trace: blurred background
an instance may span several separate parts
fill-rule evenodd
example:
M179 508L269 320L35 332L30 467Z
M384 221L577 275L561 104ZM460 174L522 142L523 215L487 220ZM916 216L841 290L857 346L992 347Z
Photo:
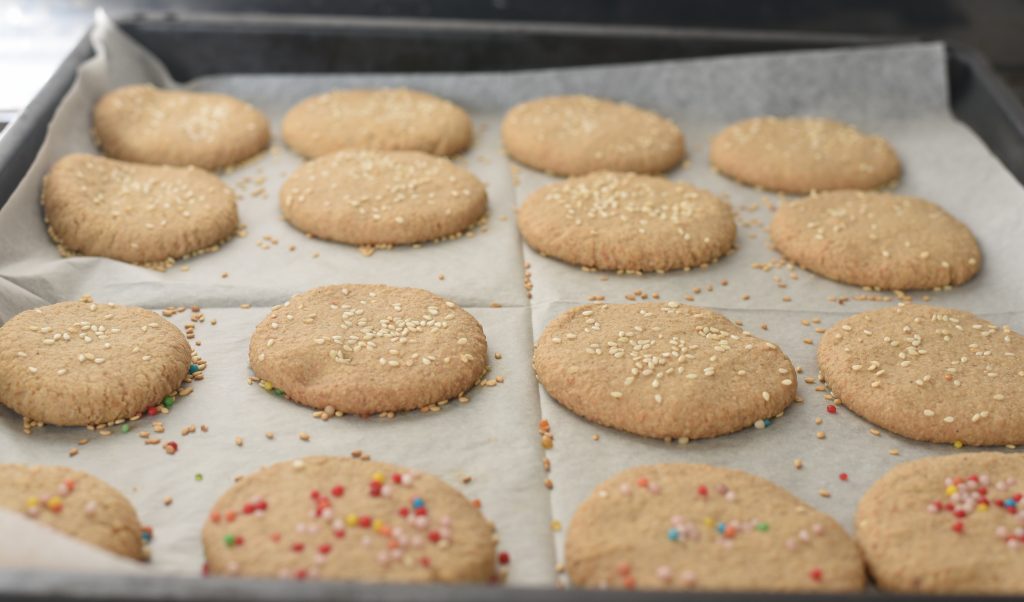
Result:
M167 13L169 19L177 12L226 12L293 13L516 21L542 21L629 24L695 28L883 35L901 39L942 39L975 47L984 53L1018 96L1024 100L1024 0L432 0L0 0L0 125L23 108L89 28L95 8L102 7L115 16L143 12Z

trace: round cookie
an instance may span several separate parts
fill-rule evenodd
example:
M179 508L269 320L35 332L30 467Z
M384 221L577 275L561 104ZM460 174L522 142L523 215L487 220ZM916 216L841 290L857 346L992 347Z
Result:
M871 574L881 590L919 594L983 594L1024 595L1024 512L1018 512L1024 492L1024 456L1017 453L980 452L927 458L898 465L879 480L864 494L858 507L856 536Z
M566 539L566 567L573 584L580 587L652 590L709 590L793 592L854 592L864 589L864 568L855 543L835 521L769 481L741 471L696 464L677 464L633 467L602 483L574 514Z
M93 114L95 136L99 147L108 156L120 160L161 165L192 166L215 170L242 162L267 148L270 140L269 124L265 116L253 106L236 98L222 94L160 89L147 84L120 87L104 95L95 106Z
M671 303L602 304L583 305L567 310L547 325L535 348L532 363L538 379L553 399L579 415L598 424L649 437L698 439L728 434L778 416L794 400L797 388L794 366L776 345L751 336L725 317L707 309Z
M519 229L527 243L540 253L574 264L605 270L636 271L664 271L706 265L729 251L733 245L736 229L730 206L710 193L685 183L632 173L598 172L548 185L531 194L518 212Z
M892 147L882 137L866 135L849 125L829 119L814 117L756 117L731 124L716 135L710 146L710 162L719 172L742 183L766 189L789 193L805 194L815 190L856 189L871 189L881 187L898 179L901 173L901 164Z
M655 113L628 104L582 95L566 95L540 98L516 105L505 115L502 125L502 138L507 153L514 159L533 168L558 175L580 175L603 170L657 174L673 169L683 160L685 153L683 134L673 122Z
M238 218L234 192L217 177L201 169L141 165L84 154L63 156L44 177L41 202L50 234L64 253L106 257L166 270L176 259L214 250L238 230Z
M0 402L32 422L65 426L105 425L117 420L136 416L174 394L189 374L192 364L192 353L185 336L169 321L146 309L83 301L59 303L21 312L0 327Z
M495 552L493 529L476 507L460 493L436 477L384 463L333 457L310 457L269 466L237 482L216 502L204 527L202 537L210 574L285 578L419 583L430 582L486 582L494 576Z
M974 276L980 268L981 254L975 238L965 226L937 205L918 198L884 193L846 190L815 194L800 200L781 203L770 226L773 244L786 258L805 268L834 280L855 285L899 290L926 289L962 284Z
M821 374L836 397L851 410L871 422L900 435L921 441L975 445L1024 444L1024 337L1005 326L1000 327L966 311L923 305L909 304L861 313L836 323L824 333L817 351Z
M10 464L0 464L0 508L22 513L56 530L119 555L141 560L146 558L142 543L142 531L133 506L121 493L103 481L87 473L60 466L29 466Z
M300 166L282 185L280 196L282 214L293 226L316 237L356 245L409 244L433 240L460 233L478 222L486 212L487 196L484 185L469 172L446 159L415 151L375 151L345 150L315 159Z
M295 152L308 158L318 157L344 149L383 150L414 150L442 156L456 155L469 148L473 139L472 123L467 113L454 103L431 94L404 88L338 90L310 97L293 106L282 120L283 139Z
M361 284L323 286L297 295L277 307L257 327L250 340L249 361L256 376L302 405L362 415L418 409L454 398L474 386L486 371L487 343L478 320L452 302L421 289Z

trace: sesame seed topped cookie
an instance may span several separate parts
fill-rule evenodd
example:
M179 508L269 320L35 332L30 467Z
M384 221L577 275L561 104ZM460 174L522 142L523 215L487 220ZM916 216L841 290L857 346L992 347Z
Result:
M1024 337L1005 326L998 326L966 311L923 305L909 304L861 313L837 322L824 333L817 351L821 374L836 397L851 410L875 424L906 437L922 441L976 445L1024 444Z
M457 166L448 159L414 151L373 151L347 150L330 154L303 164L283 184L280 195L282 215L296 228L320 238L356 245L392 244L409 244L433 240L463 232L481 219L486 211L487 197L484 185L468 171Z
M763 427L793 402L797 388L794 367L782 351L772 343L753 337L725 317L710 310L669 302L665 303L607 304L584 305L567 310L547 325L536 346L532 362L538 379L553 398L574 412L598 424L649 437L699 439L727 434L755 425Z
M495 573L495 546L492 527L468 499L435 476L384 463L333 457L311 457L272 465L239 480L216 502L204 527L202 537L210 574L374 582L487 582Z
M566 540L566 566L572 583L579 587L652 590L702 590L796 592L852 592L864 589L864 569L855 543L833 518L815 510L774 483L741 471L696 464L661 464L627 469L599 485L573 516Z
M424 290L380 285L353 284L320 287L297 295L277 307L257 327L250 341L249 361L256 376L297 402L320 410L328 408L361 415L417 409L451 399L472 388L486 370L487 343L482 328L475 318L456 304Z
M467 113L452 102L428 93L403 88L338 90L310 97L293 106L283 118L282 131L285 142L297 153L309 158L318 157L343 149L384 150L415 150L441 156L457 155L469 148L473 139L472 123Z
M845 190L813 194L806 198L780 204L771 224L771 234L774 245L784 256L805 268L832 279L849 284L899 290L926 289L963 284L977 273L981 265L981 254L974 236L965 226L937 205L918 198L875 192Z
M51 237L57 242L62 253L105 257L165 270L176 259L213 250L237 232L238 218L234 192L217 177L201 169L142 165L83 154L73 154L62 158L52 167L44 179L41 201Z
M108 156L120 160L162 165L193 166L214 170L242 162L267 148L270 137L268 120L258 109L238 99L223 94L161 89L147 84L120 87L104 95L93 109L94 131L99 147Z
M686 183L632 173L598 172L545 186L529 196L518 213L519 229L527 243L539 252L573 264L605 270L638 271L662 271L706 265L731 250L735 237L736 229L730 206L713 195Z
M1024 490L1024 455L1015 453L979 452L926 458L901 464L879 479L861 498L856 517L856 536L871 574L880 590L920 594L985 594L1024 595L1024 511L1020 512Z
M29 466L0 463L0 507L23 514L60 532L120 555L140 560L146 557L142 542L142 529L132 504L118 491L103 481L87 473L60 466Z
M673 122L655 113L632 105L584 95L547 96L519 104L509 110L502 123L502 138L507 153L514 159L533 168L558 175L580 175L603 170L656 174L671 170L683 160L685 153L683 134Z
M901 173L901 164L892 147L882 137L866 135L849 125L829 119L814 117L757 117L731 124L716 135L710 146L710 159L713 166L723 174L742 183L770 190L803 195L815 190L854 189L872 189L881 187L898 179Z
M191 347L180 330L161 316L142 308L96 303L86 300L59 303L21 312L0 327L0 402L32 422L65 426L105 425L119 419L131 418L160 403L177 390L193 368Z

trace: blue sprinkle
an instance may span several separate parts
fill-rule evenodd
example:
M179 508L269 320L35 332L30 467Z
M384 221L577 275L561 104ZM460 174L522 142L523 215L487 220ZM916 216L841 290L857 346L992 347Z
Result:
M766 428L770 426L772 424L772 420L770 419L764 419L763 421Z
M188 370L189 374L193 374L199 371L199 367L195 364L191 364Z
M726 526L724 522L721 522L717 524L716 529L719 533L724 533Z
M1015 499L1011 498L1007 498L1004 502L1004 506L1015 507L1016 507L1017 503Z
M670 528L667 533L669 541L678 541L680 534L678 529L674 528Z
M417 509L421 508L425 506L425 503L423 499L419 497L418 497L413 500L412 504L413 508Z

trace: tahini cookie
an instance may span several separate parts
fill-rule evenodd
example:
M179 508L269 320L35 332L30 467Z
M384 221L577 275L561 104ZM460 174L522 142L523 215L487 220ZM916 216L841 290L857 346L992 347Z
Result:
M528 244L542 254L574 264L606 270L637 271L662 271L706 265L729 251L733 245L736 229L730 206L710 193L683 182L631 173L599 172L547 185L530 195L518 212L519 229Z
M249 361L256 376L302 405L363 415L416 409L454 398L472 387L486 370L487 343L482 328L473 316L452 302L424 290L380 285L351 284L324 286L297 295L277 307L258 325L250 341Z
M881 137L864 134L852 126L834 120L815 117L757 117L731 124L714 137L710 149L710 160L714 167L723 174L745 184L786 193L805 194L815 190L854 189L872 189L881 187L898 179L901 173L900 161L889 143Z
M566 567L573 584L577 587L654 590L748 590L782 592L852 592L864 589L864 568L855 543L831 517L815 510L774 483L741 471L696 464L661 464L628 469L599 485L573 516L566 540Z
M57 242L63 253L105 257L165 270L175 259L214 250L238 230L238 218L234 192L214 175L201 169L192 167L182 168L129 163L86 154L74 154L61 158L44 177L41 201L51 237Z
M749 335L725 317L710 310L669 302L665 303L605 304L584 305L567 310L547 325L534 350L533 365L538 379L553 398L574 412L598 424L649 437L698 439L727 434L777 417L796 398L796 374L790 361L776 345Z
M441 156L452 156L467 150L473 141L472 123L466 111L449 101L428 93L403 88L338 90L310 97L293 106L284 117L282 127L284 140L294 151L306 157L319 157L342 149L385 150L414 150Z
M927 458L898 465L874 484L861 499L856 516L856 535L870 572L881 590L921 594L985 594L1024 595L1024 512L1019 512L1024 492L1024 456L1018 453L981 452Z
M0 327L0 402L31 422L67 426L103 425L138 415L176 392L193 369L191 349L185 337L177 327L154 312L140 308L73 300L24 311Z
M297 228L316 237L355 245L408 244L433 240L463 232L481 219L486 211L487 197L484 185L468 171L443 158L416 151L375 151L345 150L304 163L283 184L280 195L281 210L285 218Z
M1024 337L1005 326L996 325L965 311L925 305L909 304L861 313L837 322L823 334L817 353L821 374L842 404L871 422L903 436L922 441L976 445L1024 444Z
M271 465L235 483L215 504L201 534L210 573L219 575L383 582L486 582L494 576L495 546L492 527L466 497L434 476L383 463L332 457L310 457Z
M121 493L103 481L87 473L60 466L29 466L10 464L0 464L0 508L22 513L56 530L119 555L141 560L145 558L142 542L142 530L133 506Z
M977 273L981 265L981 253L975 238L967 227L937 205L919 198L884 193L846 190L820 193L795 201L783 202L775 213L771 226L773 244L786 258L805 268L834 280L855 285L899 290L926 289L963 284Z
M508 111L502 123L502 137L506 151L513 159L536 169L558 175L580 175L603 170L656 174L671 170L683 160L685 153L683 134L673 122L653 112L628 104L582 95L543 97L519 104Z
M142 163L183 166L191 165L206 169L215 170L242 162L267 148L270 137L268 120L260 111L248 103L224 94L159 89L151 85L132 85L116 89L104 95L94 108L93 116L95 137L103 153L111 158Z

